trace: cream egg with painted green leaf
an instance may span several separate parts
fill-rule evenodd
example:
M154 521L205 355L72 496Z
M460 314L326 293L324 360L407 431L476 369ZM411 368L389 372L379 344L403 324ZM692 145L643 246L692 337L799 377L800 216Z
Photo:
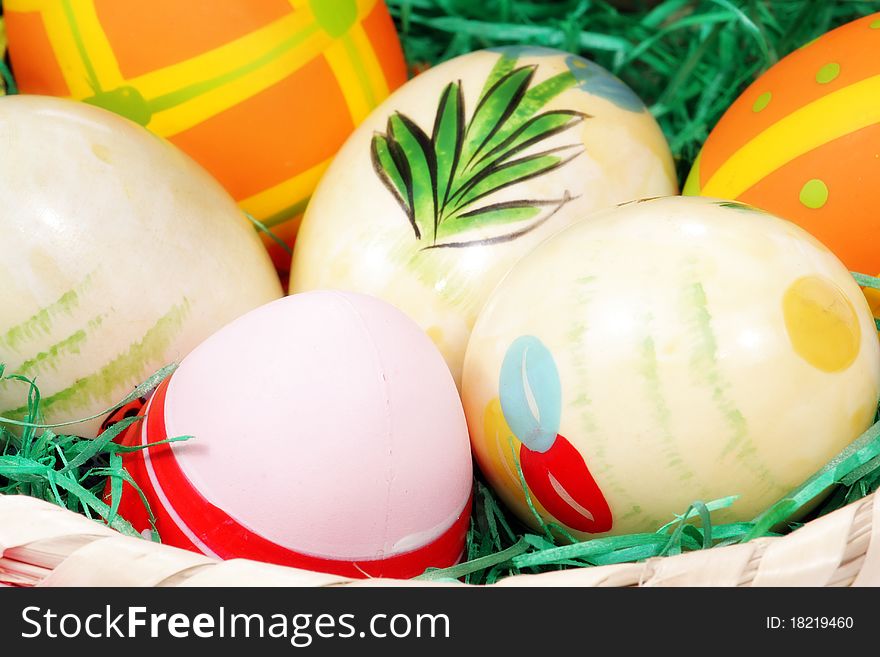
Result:
M411 80L375 110L346 143L323 178L307 210L294 253L290 286L292 292L331 287L372 294L391 302L415 319L438 345L457 381L469 333L485 298L511 265L540 241L588 213L636 198L673 194L677 186L667 142L644 104L625 84L600 67L576 55L543 48L510 47L471 53L437 66Z
M713 516L718 522L749 520L800 485L873 423L880 389L880 349L870 310L854 279L834 254L800 227L742 203L695 197L671 197L630 203L586 218L547 240L516 264L489 298L475 326L465 357L462 392L474 453L483 472L504 501L527 522L556 524L578 537L654 531L698 501L707 502L735 496L736 501Z
M7 375L16 373L37 381L42 395L42 408L47 422L64 422L90 416L118 402L155 370L180 359L210 334L245 312L282 295L280 283L255 231L231 198L201 167L168 143L131 122L105 110L70 101L36 96L11 96L0 99L0 200L0 361ZM9 379L0 381L0 416L19 420L27 413L27 384ZM64 430L94 436L101 418ZM230 381L234 377L235 363L229 362Z

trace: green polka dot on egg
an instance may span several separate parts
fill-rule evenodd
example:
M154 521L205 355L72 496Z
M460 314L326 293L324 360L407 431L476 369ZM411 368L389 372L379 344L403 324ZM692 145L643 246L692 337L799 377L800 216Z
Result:
M870 29L880 29L880 19L877 19L872 22L869 24Z
M752 111L757 113L761 111L766 108L769 104L772 98L771 92L767 91L758 96L754 103L752 107Z
M799 198L800 202L806 207L812 209L818 209L824 206L827 202L829 192L826 184L820 179L811 179L804 184L800 191Z
M832 81L838 77L840 72L840 64L832 62L821 67L816 74L816 81L821 84L826 84Z
M316 20L331 37L337 38L346 33L357 20L357 4L355 0L310 0L311 8Z

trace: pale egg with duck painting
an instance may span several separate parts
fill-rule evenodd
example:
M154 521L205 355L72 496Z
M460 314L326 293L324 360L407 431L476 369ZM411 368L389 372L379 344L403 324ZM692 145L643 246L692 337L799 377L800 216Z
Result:
M868 305L850 273L828 249L796 225L740 203L704 198L673 197L632 203L588 217L550 238L521 260L492 293L474 328L465 359L462 393L474 452L482 471L506 503L526 522L538 525L525 494L546 524L555 524L578 537L655 531L696 502L738 496L733 505L712 516L719 522L749 520L803 482L872 424L880 389L880 349Z

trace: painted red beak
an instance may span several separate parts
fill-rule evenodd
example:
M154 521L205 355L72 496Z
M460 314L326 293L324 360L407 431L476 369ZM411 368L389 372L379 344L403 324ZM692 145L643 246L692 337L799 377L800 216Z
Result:
M530 490L549 513L570 528L583 532L598 533L609 531L612 526L612 516L610 508L581 455L566 438L558 434L552 445L546 452L532 451L523 443L520 450L520 460L523 474Z

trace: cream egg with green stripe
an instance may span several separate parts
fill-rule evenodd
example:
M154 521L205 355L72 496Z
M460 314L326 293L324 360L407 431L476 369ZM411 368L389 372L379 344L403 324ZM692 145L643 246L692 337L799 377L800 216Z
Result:
M0 281L0 360L6 375L20 374L38 383L46 422L65 422L91 416L115 404L154 371L180 359L210 334L242 313L282 295L280 285L261 242L230 196L200 167L174 147L127 120L105 110L70 101L40 97L13 96L0 99L0 136L7 155L0 163ZM19 380L0 380L0 416L20 420L27 412L27 385ZM96 419L65 430L92 436L102 420Z

